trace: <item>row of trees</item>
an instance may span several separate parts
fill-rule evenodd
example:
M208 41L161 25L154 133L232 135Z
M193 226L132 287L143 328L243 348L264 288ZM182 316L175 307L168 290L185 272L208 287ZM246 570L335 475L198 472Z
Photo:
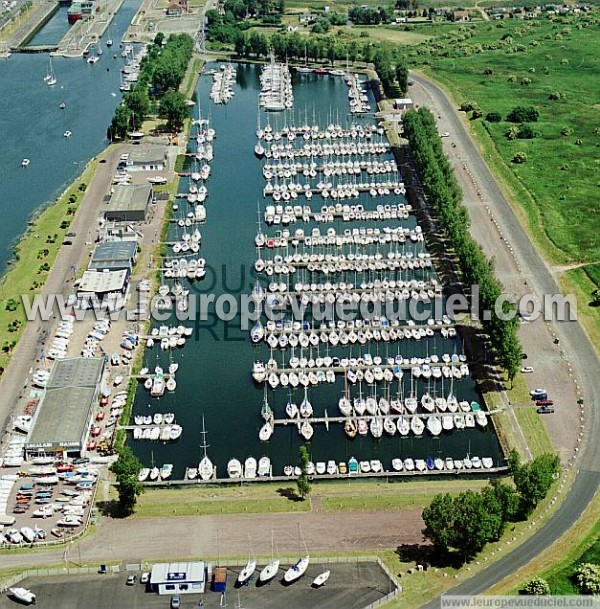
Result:
M165 43L163 34L159 33L150 47L147 56L142 60L138 80L130 91L125 94L121 103L116 109L107 133L110 139L126 137L128 132L139 128L144 119L158 103L158 116L166 119L168 128L172 131L180 129L187 116L188 111L185 98L178 91L193 52L193 39L187 34L171 35Z
M348 19L353 23L359 25L376 25L382 23L386 23L390 21L390 16L386 8L382 7L377 8L377 9L366 6L362 6L358 7L355 7L349 10Z
M517 334L518 321L516 316L507 315L513 307L507 302L502 302L501 310L497 311L496 307L503 292L502 286L495 276L493 262L486 257L482 249L469 233L470 221L466 207L462 203L462 193L450 164L443 151L434 118L428 109L422 108L417 111L411 110L404 115L404 129L420 172L425 190L434 207L439 222L454 250L465 283L479 286L479 315L486 333L496 353L498 362L506 371L511 382L520 366L521 347Z
M553 480L559 471L559 461L557 456L552 454L543 454L527 464L522 464L518 455L514 450L509 459L510 469L514 485L510 485L494 479L478 493L470 490L454 495L448 493L436 495L429 506L423 510L423 519L425 523L424 536L431 541L437 554L441 553L447 560L458 554L463 561L470 560L490 542L496 541L500 538L508 523L527 518L535 507L547 494Z

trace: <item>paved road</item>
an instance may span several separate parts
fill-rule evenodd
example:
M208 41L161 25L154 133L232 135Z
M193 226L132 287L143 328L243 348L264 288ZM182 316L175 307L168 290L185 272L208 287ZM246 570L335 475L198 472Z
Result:
M455 107L442 90L426 79L416 74L411 74L413 98L420 96L441 117L441 130L449 131L456 148L448 151L453 161L464 162L484 201L478 205L468 205L473 220L473 232L486 250L494 254L500 278L507 285L523 284L523 278L536 294L556 294L559 289L554 275L521 225L470 137ZM520 546L500 560L450 591L453 594L474 594L481 593L517 570L545 550L572 526L585 509L600 484L600 449L598 439L600 420L595 411L599 396L598 377L599 363L597 355L581 326L576 322L551 322L545 330L542 322L535 322L529 332L553 332L560 340L564 354L569 360L585 401L585 425L575 464L577 476L572 488L558 510L541 529ZM569 430L579 419L578 407L570 400L561 404L556 424ZM496 230L490 225L490 216L483 220L487 207L500 228ZM439 607L439 598L425 606L429 608ZM507 248L507 244L500 234L509 239L513 254ZM458 172L459 181L464 182L464 175Z
M76 233L71 246L63 246L60 250L43 289L44 295L65 293L69 291L72 275L71 268L86 262L86 240L95 237L95 230L105 195L109 190L114 170L120 154L120 147L116 146L101 155L107 162L98 166L94 177L86 192L69 230ZM0 379L0 422L4 430L9 417L27 383L30 372L40 352L41 346L39 340L41 332L48 325L38 319L27 324L10 361L9 365Z

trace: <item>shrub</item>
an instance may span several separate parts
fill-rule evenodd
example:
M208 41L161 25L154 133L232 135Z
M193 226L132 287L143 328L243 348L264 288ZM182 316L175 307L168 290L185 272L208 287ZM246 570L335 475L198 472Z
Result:
M513 163L520 164L526 162L527 158L527 156L525 152L517 152L514 156L512 160Z
M566 136L568 136L572 134L573 133L573 129L569 127L566 126L561 129L561 135Z
M483 73L486 75L493 75L494 72L492 68L488 67L486 67L485 69L484 67Z
M522 593L529 595L546 595L550 594L550 588L548 582L544 579L540 577L535 577L528 581L523 588Z
M485 119L489 122L493 123L497 123L501 122L502 118L500 113L496 112L490 112L486 115Z
M521 79L520 84L524 86L529 86L532 82L531 78L525 77Z
M583 594L596 595L600 594L600 566L592 563L582 563L577 568L574 575L575 582L577 586Z
M511 110L507 116L507 121L517 123L534 122L538 121L539 117L539 112L536 108L532 107L517 106Z
M519 127L517 135L517 139L532 139L539 136L539 132L535 131L529 124L524 124Z
M508 79L507 79L509 83L515 83L517 79L515 75L509 75Z

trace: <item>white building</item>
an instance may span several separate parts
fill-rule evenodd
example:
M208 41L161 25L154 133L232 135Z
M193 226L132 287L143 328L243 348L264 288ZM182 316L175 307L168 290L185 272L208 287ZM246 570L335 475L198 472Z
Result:
M197 562L159 563L153 565L150 578L150 584L152 589L160 595L187 594L202 594L205 590L205 564L202 560Z

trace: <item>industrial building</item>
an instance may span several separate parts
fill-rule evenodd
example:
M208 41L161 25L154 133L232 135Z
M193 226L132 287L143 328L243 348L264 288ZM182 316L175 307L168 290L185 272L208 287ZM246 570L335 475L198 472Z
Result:
M142 222L146 219L149 206L152 200L153 194L151 184L119 184L114 187L111 197L104 210L104 217L107 222Z
M153 565L150 578L150 587L160 595L191 594L195 593L202 594L205 590L205 564L202 560L195 562L158 563Z
M84 453L88 434L90 430L93 407L99 400L100 385L105 365L105 358L84 358L80 357L57 360L53 367L42 398L34 415L31 432L25 447L27 455L61 452L73 456Z
M100 243L95 247L87 270L100 271L115 271L126 270L131 272L136 261L138 245L136 241L124 241L120 242L110 242Z

